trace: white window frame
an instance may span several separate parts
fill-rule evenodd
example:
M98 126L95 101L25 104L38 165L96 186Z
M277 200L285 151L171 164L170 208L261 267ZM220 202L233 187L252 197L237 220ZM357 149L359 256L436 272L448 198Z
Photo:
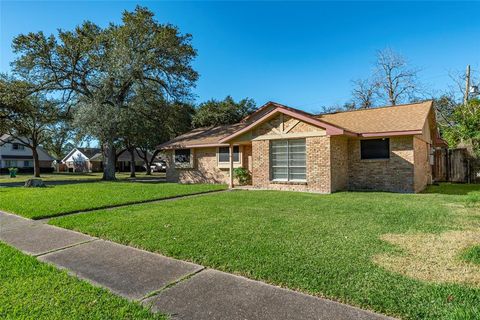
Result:
M269 162L270 166L270 180L274 182L306 182L307 180L307 160L306 139L284 139L280 140L274 140L270 141L270 158ZM272 156L273 152L272 144L279 141L286 141L287 143L287 179L274 179L273 176L273 169L274 167L272 163ZM305 166L290 166L290 141L300 141L298 140L303 140L305 147ZM290 179L290 168L305 168L305 179ZM286 166L274 166L283 168Z
M220 168L221 167L228 167L230 162L229 160L225 161L220 161L220 149L223 148L228 148L229 150L229 147L217 147L217 162ZM238 147L238 161L233 161L234 164L241 164L242 162L242 149L240 145L235 145L232 147Z

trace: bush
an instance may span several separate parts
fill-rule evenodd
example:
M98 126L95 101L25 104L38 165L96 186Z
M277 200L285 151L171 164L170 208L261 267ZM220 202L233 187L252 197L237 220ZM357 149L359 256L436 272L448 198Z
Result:
M244 168L235 168L233 172L234 176L238 181L240 185L244 185L249 183L251 178L251 176L248 170Z
M18 168L8 168L9 173L11 178L15 178L17 174L18 170Z

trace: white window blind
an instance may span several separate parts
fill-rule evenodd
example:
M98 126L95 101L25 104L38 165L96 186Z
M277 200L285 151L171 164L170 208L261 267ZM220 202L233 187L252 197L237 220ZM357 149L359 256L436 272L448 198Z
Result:
M295 140L275 140L271 141L271 152L270 156L271 162L271 176L274 181L306 181L306 148L304 139L297 139Z

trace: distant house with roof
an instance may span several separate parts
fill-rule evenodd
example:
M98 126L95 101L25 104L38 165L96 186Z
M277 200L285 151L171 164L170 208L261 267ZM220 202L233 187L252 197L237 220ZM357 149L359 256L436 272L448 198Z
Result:
M99 172L103 170L103 156L100 148L74 148L60 161L65 167L67 171L78 172ZM117 158L116 169L118 171L130 171L130 166L131 156L129 152L125 151L120 154ZM135 167L139 170L144 170L144 162L137 152L134 152L135 160ZM152 155L149 152L148 156L150 159Z
M272 102L266 104L237 124L195 129L159 146L167 155L167 181L187 183L228 183L232 188L234 184L233 169L239 167L247 169L251 175L252 188L307 191L327 193L343 190L375 190L399 192L419 192L434 180L432 171L434 147L444 142L439 138L432 101L418 103L319 115L312 114Z
M4 173L8 172L8 168L18 168L19 172L33 172L34 166L34 161L32 151L31 149L26 147L17 139L8 134L0 135L0 172ZM52 163L55 159L47 153L40 145L37 150L39 156L40 168L41 172L52 172L53 170ZM25 141L28 140L23 137L19 138Z

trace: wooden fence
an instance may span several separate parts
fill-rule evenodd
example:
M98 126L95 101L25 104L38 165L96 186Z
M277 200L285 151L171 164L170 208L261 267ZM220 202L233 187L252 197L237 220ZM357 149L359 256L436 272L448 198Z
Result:
M480 160L470 157L466 149L461 148L448 150L448 149L436 149L434 155L435 159L433 169L433 176L435 181L440 182L444 181L462 183L480 183Z

